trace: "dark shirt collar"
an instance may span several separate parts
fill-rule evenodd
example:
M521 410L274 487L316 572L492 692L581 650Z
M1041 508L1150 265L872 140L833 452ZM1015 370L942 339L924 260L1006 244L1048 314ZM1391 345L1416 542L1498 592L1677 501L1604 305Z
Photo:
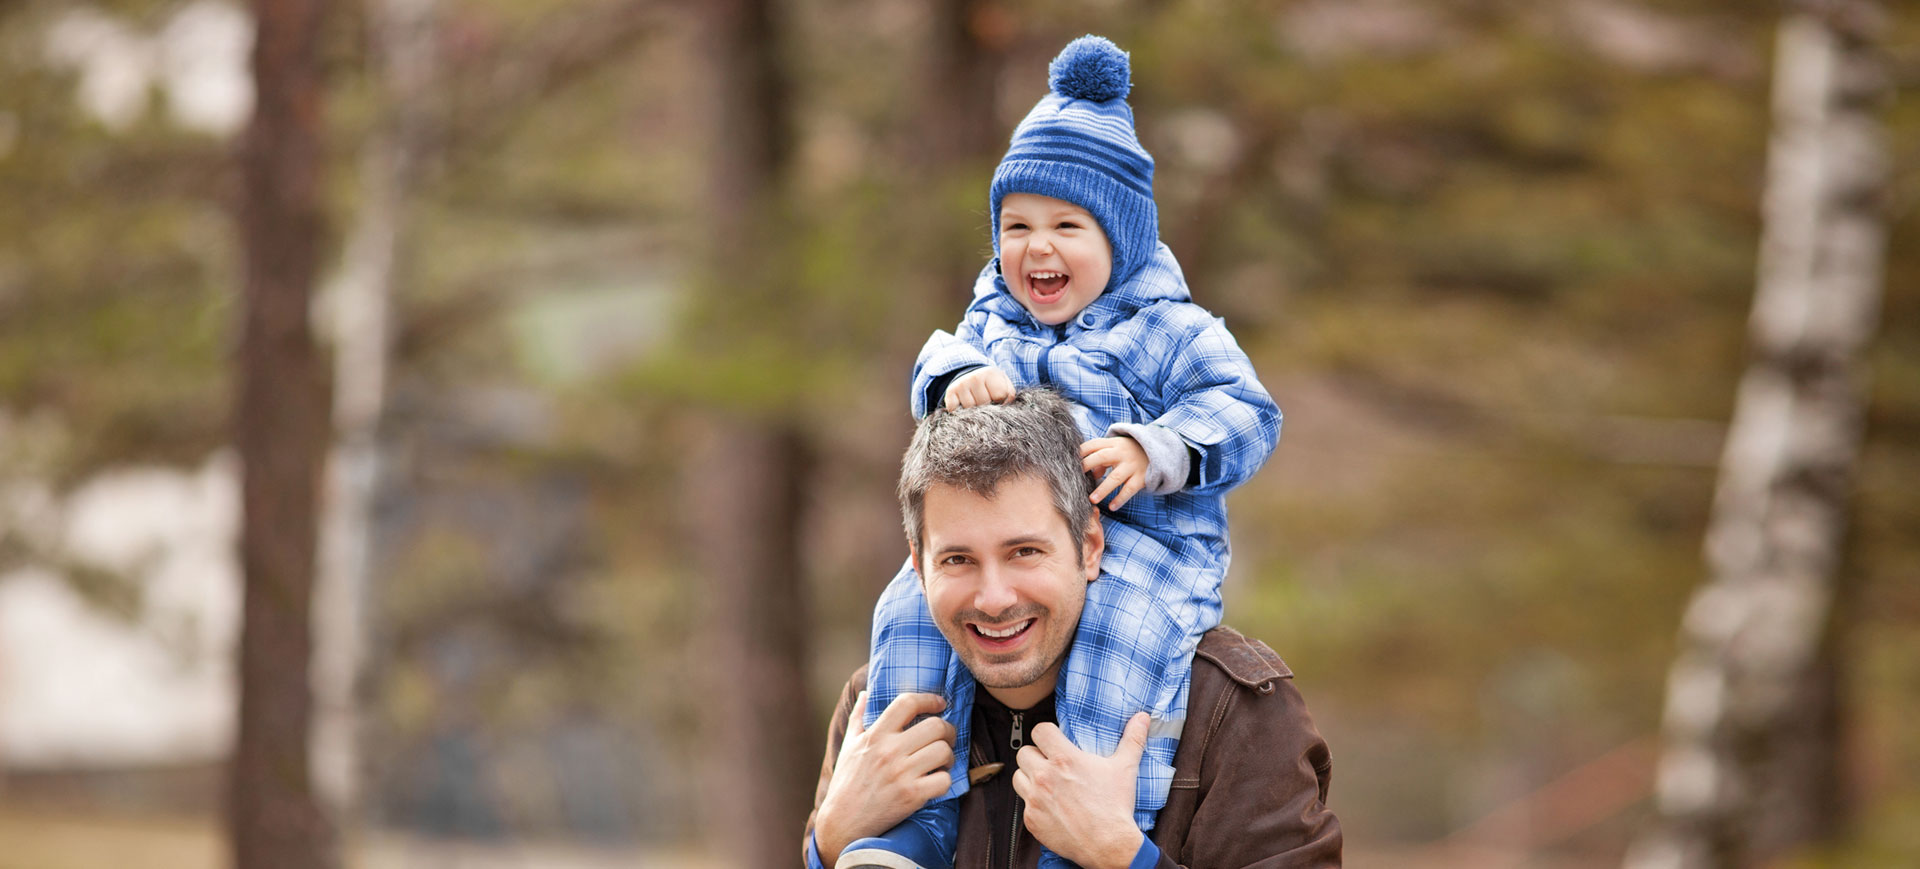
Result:
M978 740L994 761L1011 762L1013 751L1008 742L1014 713L1021 714L1023 731L1029 734L1038 723L1055 722L1055 695L1049 694L1030 708L1017 710L1010 708L989 693L984 686L975 685L975 727L978 732Z

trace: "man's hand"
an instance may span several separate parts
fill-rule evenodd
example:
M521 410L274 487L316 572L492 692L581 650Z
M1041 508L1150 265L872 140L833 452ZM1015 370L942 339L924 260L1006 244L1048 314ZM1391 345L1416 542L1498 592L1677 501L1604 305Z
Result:
M985 365L957 377L949 383L944 398L944 407L949 411L993 403L1002 403L1012 399L1016 390L1006 374L994 365Z
M868 694L863 690L856 699L826 794L815 817L814 835L823 864L833 866L842 850L856 840L885 833L933 798L943 795L951 785L950 768L954 760L955 728L944 720L933 716L911 724L917 716L938 714L945 706L945 700L936 694L902 694L895 698L868 731L862 724Z
M1089 499L1097 505L1110 494L1118 491L1109 507L1117 511L1145 487L1149 461L1144 449L1132 437L1123 436L1090 439L1081 445L1080 452L1084 470L1091 473L1105 471L1105 475Z
M1053 724L1040 724L1032 730L1032 743L1018 751L1018 768L1012 780L1015 791L1026 800L1025 824L1038 840L1058 854L1088 869L1128 866L1144 838L1133 819L1138 768L1144 750L1150 717L1143 711L1130 720L1113 757L1103 758L1080 750Z

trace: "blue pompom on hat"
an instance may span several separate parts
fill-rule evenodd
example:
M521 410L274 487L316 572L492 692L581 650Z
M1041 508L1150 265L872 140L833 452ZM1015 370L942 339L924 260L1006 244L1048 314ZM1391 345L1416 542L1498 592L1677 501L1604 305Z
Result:
M1125 100L1131 88L1129 56L1106 38L1089 35L1071 41L1052 62L1049 69L1050 93L1041 99L1014 131L1009 148L995 172L990 188L991 233L997 254L1001 202L1008 193L1029 193L1057 198L1085 208L1099 222L1113 249L1114 265L1108 288L1121 284L1151 257L1158 243L1157 212L1152 193L1153 160L1136 138L1131 110Z

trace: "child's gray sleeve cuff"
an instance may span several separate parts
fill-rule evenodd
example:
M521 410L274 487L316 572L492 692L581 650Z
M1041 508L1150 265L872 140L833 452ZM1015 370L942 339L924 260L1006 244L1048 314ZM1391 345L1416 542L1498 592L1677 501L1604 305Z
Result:
M1153 424L1115 423L1107 431L1108 436L1124 435L1135 440L1147 455L1149 463L1145 476L1145 491L1157 495L1164 495L1179 491L1188 482L1190 470L1190 450L1184 439L1171 429Z

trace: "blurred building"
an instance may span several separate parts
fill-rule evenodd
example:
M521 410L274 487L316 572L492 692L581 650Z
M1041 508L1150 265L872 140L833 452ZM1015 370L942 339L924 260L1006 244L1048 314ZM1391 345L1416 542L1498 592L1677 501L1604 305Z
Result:
M240 596L233 542L238 520L238 475L231 457L222 451L196 469L134 468L102 474L61 498L42 490L10 491L10 525L36 551L56 554L45 563L0 574L0 759L14 790L44 781L51 788L116 770L192 769L193 792L210 793L211 767L223 756L232 737L235 690L231 651L237 636Z

